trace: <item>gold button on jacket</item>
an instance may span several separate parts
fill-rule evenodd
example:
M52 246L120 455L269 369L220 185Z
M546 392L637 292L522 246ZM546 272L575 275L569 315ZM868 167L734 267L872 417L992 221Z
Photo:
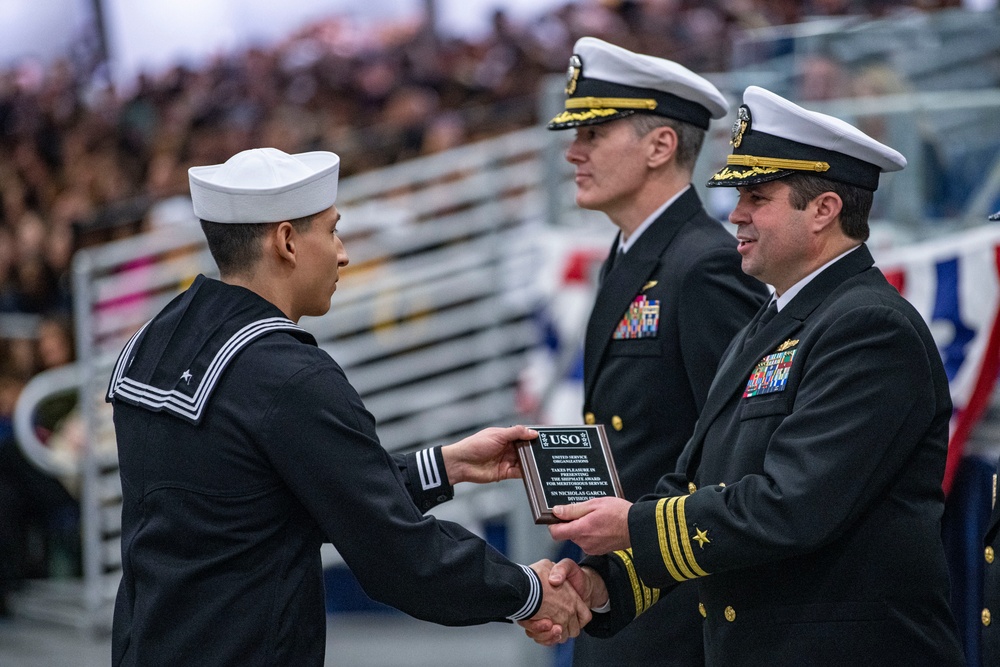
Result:
M736 618L736 614L735 609L731 606L727 606L724 611L725 619L730 622L734 622Z
M984 608L982 612L982 622L984 626L989 626L991 623L991 613L988 608Z
M703 603L699 603L698 607L699 611L702 616L703 617L707 617L707 611Z
M985 549L985 553L984 555L986 563L993 563L995 556L994 549L988 545Z
M584 420L586 425L592 425L596 423L595 415L591 412L587 412L584 416Z
M623 427L623 421L618 415L614 415L611 420L612 426L616 431L621 431Z

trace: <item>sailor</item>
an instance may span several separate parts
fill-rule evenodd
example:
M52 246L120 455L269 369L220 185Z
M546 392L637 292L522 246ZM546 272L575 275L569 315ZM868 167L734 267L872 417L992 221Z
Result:
M559 620L561 639L576 634L591 612L575 596L547 585L547 561L528 567L511 562L461 526L423 515L423 511L451 497L458 481L484 482L520 476L511 442L535 436L525 427L487 429L453 445L392 457L379 444L373 419L340 367L298 323L300 317L326 314L342 268L350 261L337 232L340 215L335 204L340 160L333 152L289 155L271 147L240 152L223 164L191 168L189 176L193 204L222 280L201 276L130 339L114 369L107 398L113 403L122 485L122 573L113 622L113 665L323 665L326 622L320 545L332 542L369 596L422 619L450 625L522 620L551 611Z

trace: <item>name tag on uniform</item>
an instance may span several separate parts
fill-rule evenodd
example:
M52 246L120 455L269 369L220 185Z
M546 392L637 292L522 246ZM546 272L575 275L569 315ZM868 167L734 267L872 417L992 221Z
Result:
M630 305L624 316L615 329L613 336L614 340L647 338L657 336L659 317L659 300L650 300L644 295L638 295Z
M792 348L767 355L759 361L751 374L742 397L747 398L759 395L783 391L786 387L788 377L791 365L797 350Z

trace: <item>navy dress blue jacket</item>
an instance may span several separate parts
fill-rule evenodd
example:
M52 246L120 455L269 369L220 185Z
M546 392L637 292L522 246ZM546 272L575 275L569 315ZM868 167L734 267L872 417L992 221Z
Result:
M984 580L984 608L982 613L981 652L983 666L1000 665L1000 615L1000 577L1000 565L997 561L997 556L1000 552L1000 506L996 504L997 480L1000 475L1000 462L998 462L997 473L993 478L992 509L984 539L984 547L983 556L985 561Z
M604 574L612 592L612 610L587 626L589 633L610 634L653 605L663 590L680 581L697 581L705 624L706 662L710 665L962 665L963 658L948 603L948 576L940 533L943 499L942 484L952 403L941 359L924 321L873 266L871 255L863 245L824 270L748 341L747 334L760 314L734 339L721 364L696 427L674 473L661 478L655 494L637 502L629 511L630 549L586 561Z

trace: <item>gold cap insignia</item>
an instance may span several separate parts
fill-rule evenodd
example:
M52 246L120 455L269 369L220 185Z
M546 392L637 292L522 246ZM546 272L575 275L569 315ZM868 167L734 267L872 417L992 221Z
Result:
M749 108L745 105L741 105L738 110L737 119L733 124L730 144L735 148L739 148L742 142L743 137L745 133L749 128L751 123L751 118Z
M567 80L565 88L565 92L567 95L571 95L576 91L578 80L582 72L582 60L578 55L574 54L570 57L567 75Z
M776 351L779 352L783 352L793 347L799 343L799 339L788 339L779 346Z

